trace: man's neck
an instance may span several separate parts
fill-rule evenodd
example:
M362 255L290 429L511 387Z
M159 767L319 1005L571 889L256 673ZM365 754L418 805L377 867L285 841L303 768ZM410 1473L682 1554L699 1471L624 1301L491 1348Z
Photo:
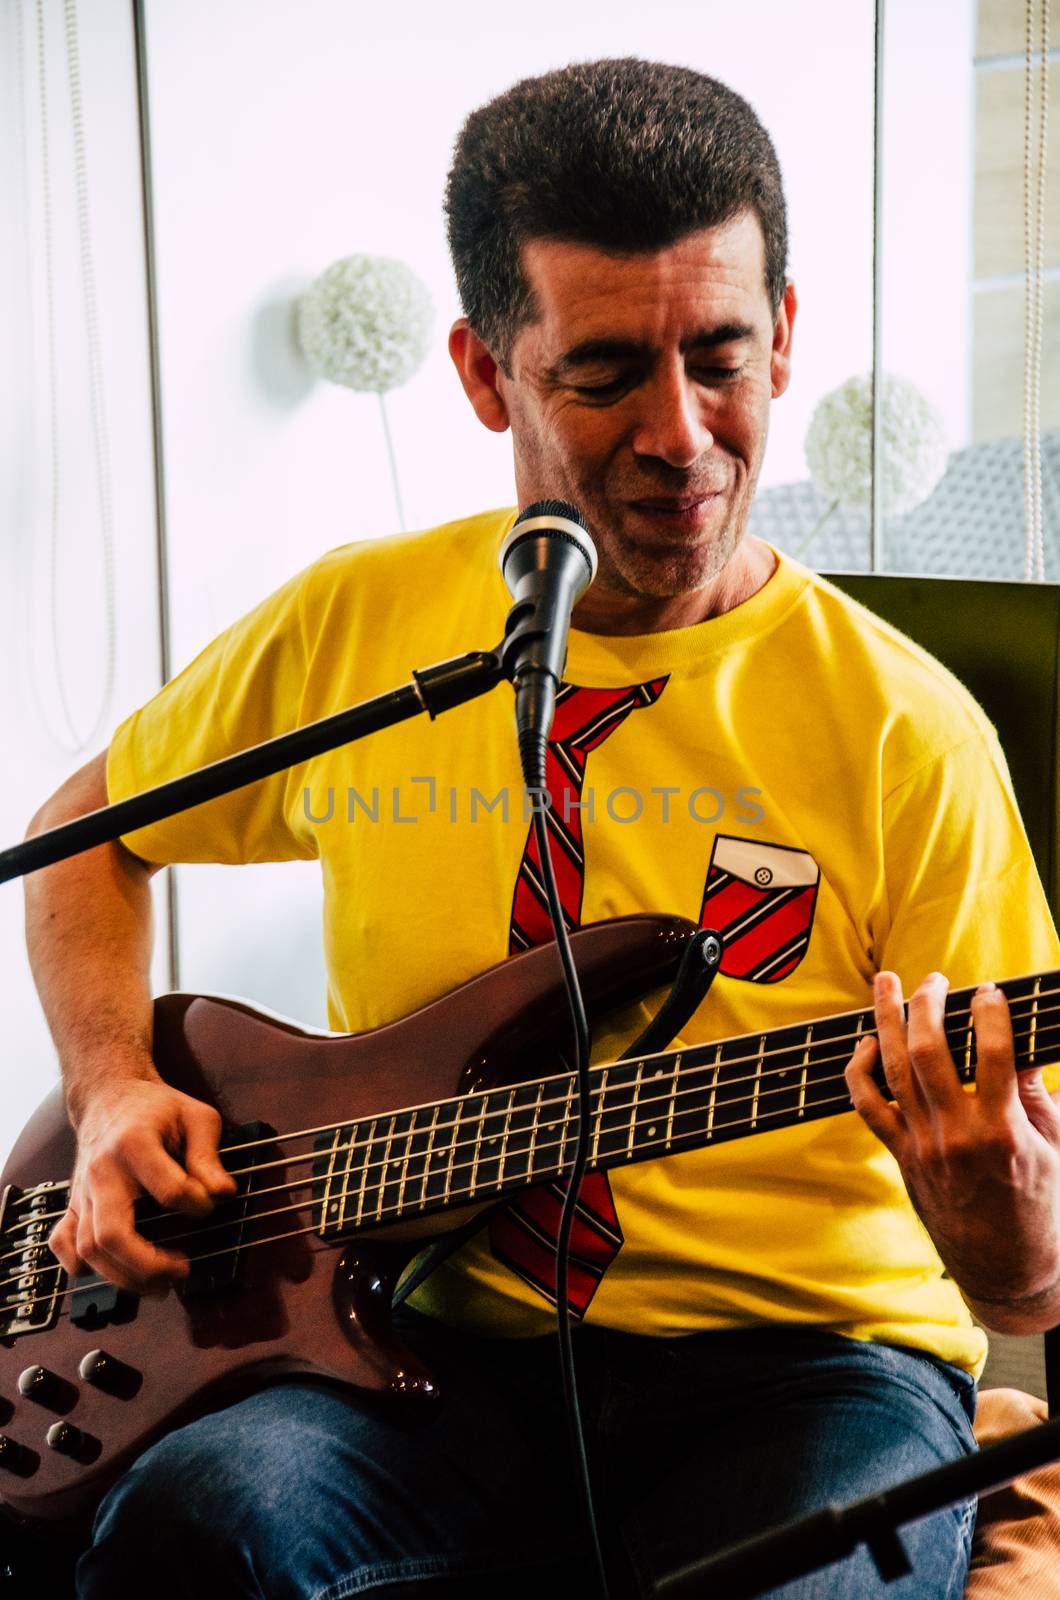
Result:
M655 597L600 590L594 584L574 609L572 621L574 627L585 632L609 635L637 635L669 631L691 626L732 610L749 599L767 583L777 566L773 551L759 539L745 537L725 568L705 586L675 596Z

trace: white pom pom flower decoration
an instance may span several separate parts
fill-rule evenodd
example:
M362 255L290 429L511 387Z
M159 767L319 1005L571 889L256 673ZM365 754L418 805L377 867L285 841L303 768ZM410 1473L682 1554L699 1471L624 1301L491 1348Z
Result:
M334 262L300 298L297 307L298 338L308 362L319 375L355 390L382 394L405 383L421 365L428 351L433 308L427 285L403 262L394 258L357 254Z
M885 516L910 512L929 497L945 473L948 459L941 416L933 404L910 380L885 374L881 384L881 451L882 505ZM815 410L806 435L805 456L814 485L836 505L848 510L869 510L871 503L872 384L868 375L851 378L821 399Z

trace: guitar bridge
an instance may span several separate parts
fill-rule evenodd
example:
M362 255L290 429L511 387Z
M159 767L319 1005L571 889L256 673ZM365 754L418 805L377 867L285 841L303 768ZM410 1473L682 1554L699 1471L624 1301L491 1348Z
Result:
M25 1190L9 1184L0 1198L0 1253L3 1265L3 1288L0 1292L0 1339L48 1329L56 1319L66 1276L48 1247L47 1235L65 1207L69 1186L67 1182L46 1182Z

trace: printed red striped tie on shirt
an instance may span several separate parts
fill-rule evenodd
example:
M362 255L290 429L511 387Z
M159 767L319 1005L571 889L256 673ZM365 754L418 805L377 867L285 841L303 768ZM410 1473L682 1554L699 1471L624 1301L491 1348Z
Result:
M588 754L606 741L635 709L654 704L668 681L664 678L628 688L599 690L565 685L559 691L553 728L546 759L546 784L551 803L545 815L553 841L552 854L560 902L568 931L579 925L584 875L581 803ZM516 883L510 927L509 954L553 938L535 831L531 826Z
M656 703L667 682L666 677L621 689L591 689L565 685L560 689L546 763L546 781L551 804L546 812L560 904L568 930L579 926L584 882L584 851L580 809L588 756L618 728L632 711ZM562 1183L551 1183L528 1191L491 1214L489 1234L492 1253L554 1304L556 1300L555 1251L564 1192ZM568 1272L568 1303L573 1317L582 1318L605 1272L623 1244L623 1237L606 1172L591 1172L583 1177L571 1233ZM531 826L517 878L512 907L509 947L510 954L553 938L535 832Z

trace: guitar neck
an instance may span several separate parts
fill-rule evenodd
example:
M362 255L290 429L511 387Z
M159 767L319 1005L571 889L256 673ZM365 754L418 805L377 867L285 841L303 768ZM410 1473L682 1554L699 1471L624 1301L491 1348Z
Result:
M607 1169L812 1121L851 1110L843 1071L861 1035L876 1031L871 1007L713 1043L595 1067L592 1071L592 1117L588 1167ZM578 1132L577 1084L573 1073L514 1086L494 1089L346 1125L337 1130L316 1170L323 1182L325 1228L336 1233L380 1220L416 1216L472 1202L483 1203L512 1191L562 1178L572 1164ZM1017 1068L1022 1071L1060 1058L1060 972L1015 979L1000 985L1011 1007ZM969 988L950 992L945 1005L945 1032L961 1080L974 1083L977 1062Z
M317 1131L307 1176L314 1232L326 1240L471 1204L487 1205L509 1193L561 1180L571 1169L578 1139L577 1078L567 1073L331 1125ZM868 1008L701 1045L592 1068L589 1169L609 1169L817 1120L852 1110L843 1072L859 1039L876 1026ZM0 1236L9 1246L5 1259L12 1262L0 1302L0 1329L4 1336L38 1331L51 1324L63 1286L46 1246L47 1229L66 1204L67 1182L48 1181L22 1192L9 1186L0 1197ZM1060 1061L1060 971L1011 980L1000 986L1009 1001L1018 1071ZM974 1083L977 1063L971 1004L973 987L950 992L945 1005L945 1034L962 1082ZM206 1229L204 1261L239 1254ZM245 1129L231 1156L237 1168L261 1138L246 1142ZM281 1203L276 1216L301 1209ZM291 1155L295 1167L307 1156Z

